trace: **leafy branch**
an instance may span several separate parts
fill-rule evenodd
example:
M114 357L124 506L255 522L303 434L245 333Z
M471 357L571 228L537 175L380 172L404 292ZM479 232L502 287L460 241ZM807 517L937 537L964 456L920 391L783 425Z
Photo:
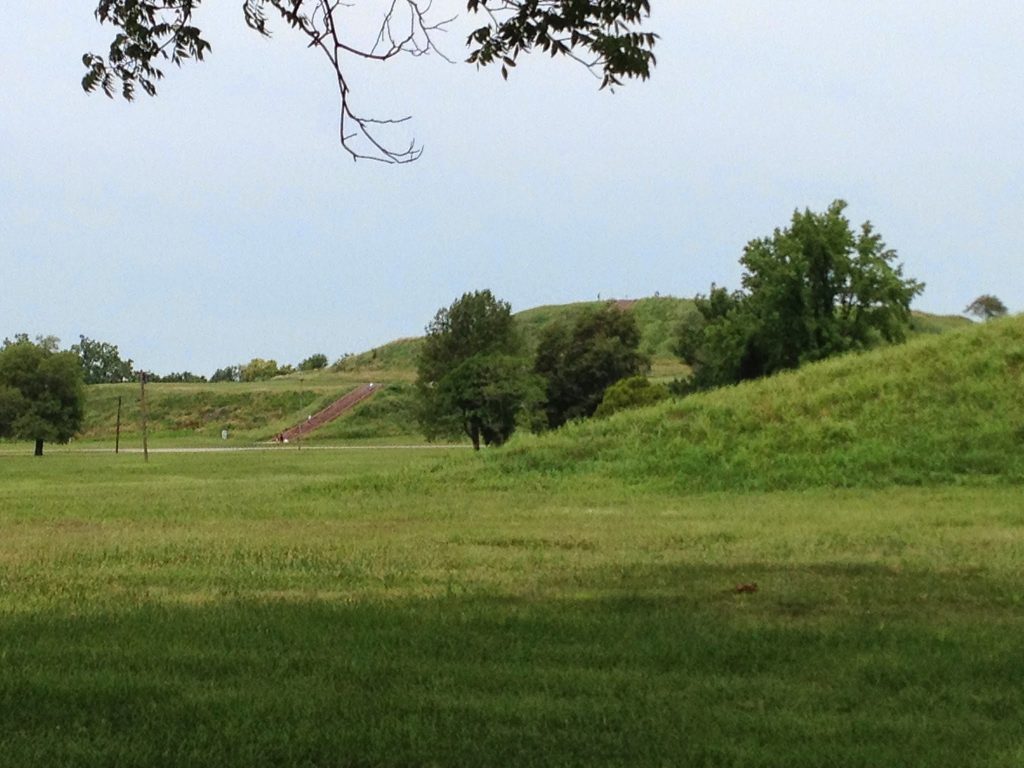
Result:
M625 77L647 79L655 62L653 47L658 36L638 28L649 15L649 0L467 0L468 11L486 16L490 21L468 36L469 62L482 67L499 61L505 79L520 55L538 49L551 55L568 55L601 76L601 88L621 85ZM334 71L339 97L339 135L341 144L354 160L365 159L388 163L406 163L416 160L423 151L414 140L403 146L393 146L382 138L388 127L408 121L408 116L386 119L367 117L353 106L353 93L345 73L352 57L382 63L403 54L417 57L433 53L447 59L434 43L433 36L454 21L454 15L434 20L431 0L386 0L376 35L359 42L347 14L356 4L332 0L243 0L242 9L246 25L263 36L271 36L270 19L274 16L307 37L308 47L320 50ZM110 24L118 30L105 57L91 52L82 56L86 72L81 83L87 92L101 91L112 98L118 93L131 102L138 87L152 97L164 75L161 66L167 61L179 67L188 60L202 61L212 48L191 18L203 0L99 0L95 14L101 24Z

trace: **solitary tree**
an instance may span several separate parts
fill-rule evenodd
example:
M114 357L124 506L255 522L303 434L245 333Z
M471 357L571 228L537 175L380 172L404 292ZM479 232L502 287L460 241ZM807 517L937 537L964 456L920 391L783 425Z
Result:
M470 439L475 450L479 450L480 444L500 446L514 433L522 410L540 398L540 389L522 357L498 354L490 355L482 354L471 357L455 367L438 382L432 403L459 420L462 430Z
M555 428L572 419L591 416L600 404L606 388L623 378L637 375L646 369L649 361L639 350L640 334L636 321L632 314L609 303L598 308L585 311L571 321L558 321L546 327L539 340L535 362L535 371L544 378L546 395L545 410L549 427Z
M1005 316L1008 312L1007 308L1001 300L993 295L983 294L970 303L964 310L965 314L970 314L982 320L986 321L993 318Z
M405 121L369 117L354 105L350 68L354 59L381 63L400 57L440 53L433 39L454 20L456 6L449 0L436 5L418 0L395 0L385 4L372 30L359 22L365 3L328 0L242 0L244 23L263 36L270 36L272 16L304 35L310 48L320 51L335 77L340 103L340 141L352 157L399 163L416 160L422 149L413 142L395 147L382 137L389 125ZM650 11L650 0L466 0L467 10L484 20L467 38L468 61L478 66L497 65L505 79L521 55L537 50L552 56L563 55L581 62L601 77L601 87L618 86L627 78L648 78L655 61L653 50L657 35L641 28ZM167 62L178 66L189 60L202 61L212 48L202 31L193 24L193 14L203 0L98 0L95 15L101 23L112 25L117 31L106 55L87 53L82 57L86 72L82 82L86 91L101 90L109 96L119 92L127 100L133 99L137 87L153 96Z
M260 358L254 358L240 368L240 380L246 382L251 382L268 380L282 373L277 362L272 359L268 360Z
M6 344L0 352L0 436L35 441L35 456L42 456L44 441L67 441L79 430L84 412L84 388L79 358L73 352L57 352L27 340Z
M514 430L517 415L530 396L533 386L522 353L522 344L507 302L496 299L488 289L464 294L449 307L440 309L429 325L418 362L417 390L420 404L419 421L428 438L465 433L476 450L480 445L503 444Z
M79 343L71 346L71 351L80 358L85 384L118 383L129 381L133 378L132 359L124 360L120 357L117 345L91 339L81 334Z
M902 340L909 325L911 300L923 290L923 284L903 276L901 266L895 263L896 252L888 248L868 221L855 234L843 212L847 203L837 199L825 213L795 211L788 229L777 229L772 236L751 241L743 250L743 291L732 293L714 286L708 296L696 299L697 315L688 318L681 329L678 352L694 369L693 385L702 388L758 377L845 352Z

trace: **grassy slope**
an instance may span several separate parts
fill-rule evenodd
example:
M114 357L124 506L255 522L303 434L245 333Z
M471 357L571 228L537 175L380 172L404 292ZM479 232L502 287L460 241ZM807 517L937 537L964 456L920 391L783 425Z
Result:
M572 425L552 435L540 437L519 436L503 452L492 457L496 470L513 481L526 475L591 474L615 477L626 482L692 490L802 488L950 482L966 477L989 477L1020 482L1024 475L1024 316L935 336L923 336L904 345L836 359L768 379L669 402L651 408Z
M410 381L415 379L417 359L423 342L422 337L411 337L396 340L362 353L345 358L333 366L333 371L345 374L357 374L365 380L398 381Z
M422 437L417 434L414 385L406 381L395 381L385 385L369 399L359 404L349 413L317 430L310 438L317 441L344 440L384 440L396 438L411 438L413 442L422 442Z
M911 328L911 335L917 335L938 334L953 330L963 329L972 326L974 322L965 317L956 315L937 315L915 311L912 313Z
M202 442L220 438L221 429L228 429L232 438L247 440L263 439L306 418L308 414L319 410L352 388L347 382L312 383L286 380L276 380L271 382L202 384L149 384L146 389L149 433L156 438L188 438ZM121 433L125 439L134 439L141 434L141 411L138 385L94 385L87 388L86 418L80 438L87 440L112 438L115 432L119 396L122 400Z

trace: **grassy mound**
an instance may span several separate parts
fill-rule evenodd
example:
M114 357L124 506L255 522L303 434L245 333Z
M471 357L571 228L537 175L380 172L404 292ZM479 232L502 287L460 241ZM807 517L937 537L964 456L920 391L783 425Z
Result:
M549 436L517 438L505 451L490 457L496 471L514 481L530 476L590 476L686 491L755 490L944 483L988 478L1014 482L1024 481L1024 317L1015 317L940 335L924 335L906 344L824 362L793 372L594 421L571 425Z

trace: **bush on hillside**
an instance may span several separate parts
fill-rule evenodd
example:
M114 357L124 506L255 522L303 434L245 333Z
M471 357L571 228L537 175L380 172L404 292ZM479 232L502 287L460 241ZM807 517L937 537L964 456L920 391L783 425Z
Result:
M669 389L665 384L653 383L645 376L634 376L622 380L608 387L605 392L601 403L595 412L595 417L601 418L609 416L613 413L623 410L653 405L669 397Z
M241 381L247 382L251 382L268 380L278 375L280 371L278 364L274 359L267 360L259 358L254 358L241 367L240 375Z
M327 366L328 362L327 356L322 353L316 353L307 358L300 363L298 367L299 371L311 371L323 369Z

